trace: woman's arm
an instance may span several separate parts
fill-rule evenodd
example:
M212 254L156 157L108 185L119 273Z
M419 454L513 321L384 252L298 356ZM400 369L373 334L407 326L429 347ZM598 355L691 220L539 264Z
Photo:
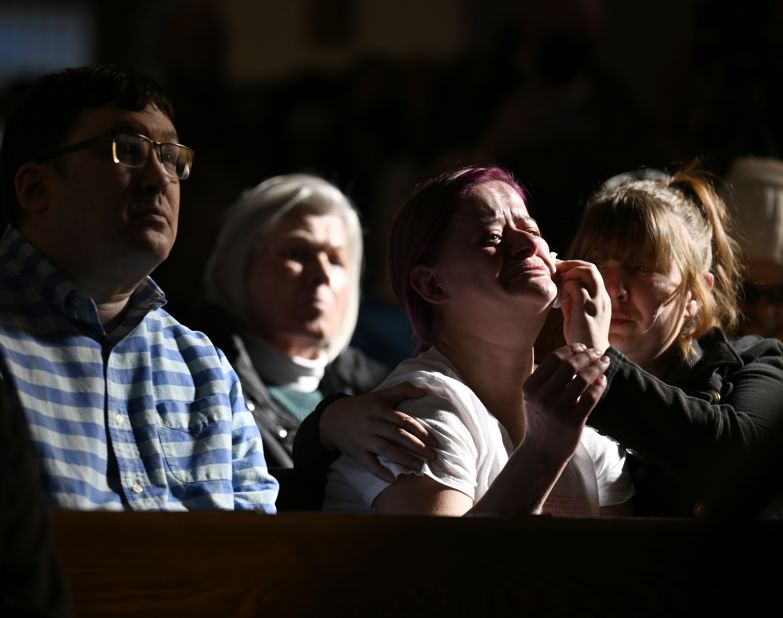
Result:
M635 450L645 459L666 469L677 478L696 481L694 475L719 476L719 471L744 462L761 448L783 417L783 344L772 340L761 340L736 352L718 330L705 345L702 367L698 365L675 386L652 376L612 347L607 352L613 363L607 375L609 385L605 395L590 417L590 424L615 438L624 446Z
M466 514L512 516L538 512L576 449L587 416L603 393L606 385L603 374L608 365L608 359L582 345L561 347L547 357L525 383L526 431L524 439L482 497L476 502L462 492L449 488L432 478L424 476L402 475L376 497L373 507L376 512L440 515L462 515Z

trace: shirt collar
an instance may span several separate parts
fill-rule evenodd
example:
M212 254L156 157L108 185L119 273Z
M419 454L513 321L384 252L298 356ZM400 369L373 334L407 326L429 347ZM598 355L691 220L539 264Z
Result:
M13 226L8 225L0 241L0 252L9 267L23 277L26 285L35 290L58 311L70 321L99 339L119 339L137 325L146 314L164 305L166 301L164 293L150 277L145 278L132 294L122 319L107 334L100 321L97 306L92 298L84 294L68 280Z
M322 351L317 358L313 359L298 357L290 357L279 350L264 340L244 332L241 338L254 367L263 380L269 384L289 387L294 390L305 392L312 392L317 389L323 377L328 358L326 352Z
M719 366L738 366L742 364L742 360L729 342L724 332L718 328L712 328L699 339L692 342L692 352L690 358L675 365L664 380L668 382L677 384L702 379L703 375L714 372Z

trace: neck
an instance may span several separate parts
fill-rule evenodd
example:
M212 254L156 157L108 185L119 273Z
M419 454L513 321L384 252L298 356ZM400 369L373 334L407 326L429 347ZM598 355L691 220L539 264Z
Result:
M446 356L459 372L467 385L472 389L487 408L503 425L515 446L519 444L524 436L524 411L522 386L533 370L533 339L517 341L512 345L500 345L495 342L488 342L474 336L468 341L461 337L450 337L448 333L443 333L436 344L439 350Z
M126 307L133 293L145 277L123 280L119 277L108 276L104 273L92 272L70 272L66 269L61 269L62 273L83 293L92 298L97 307L101 323L105 326L115 319L119 317Z
M313 337L305 337L287 336L278 332L269 332L267 329L251 328L249 330L250 334L257 338L265 341L279 352L291 358L296 357L307 359L318 359L322 354L324 349L319 340Z
M85 258L75 253L71 248L47 241L45 236L37 233L37 229L32 226L26 226L19 230L31 244L67 279L81 292L93 299L97 307L101 323L105 326L121 315L135 289L152 270L141 264L129 264L125 261L108 261L100 259Z
M314 392L318 387L323 377L327 362L327 355L323 352L315 358L309 359L289 356L268 342L249 333L242 335L242 340L254 367L265 383L281 386L288 386L295 390L306 392Z

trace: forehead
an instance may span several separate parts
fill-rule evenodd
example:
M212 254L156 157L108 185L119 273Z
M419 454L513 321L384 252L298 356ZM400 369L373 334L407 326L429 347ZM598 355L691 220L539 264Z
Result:
M176 130L171 120L155 106L149 105L140 111L134 111L108 106L86 110L80 115L71 132L71 142L89 138L110 131L129 131L143 134L157 141L177 141L177 135Z
M524 200L512 186L502 181L492 181L480 185L472 191L468 198L461 203L456 212L456 219L468 219L473 222L490 223L502 221L527 221L534 222L528 211Z
M289 238L298 237L309 239L315 242L327 242L334 246L344 246L347 242L347 232L345 224L340 216L335 213L323 213L301 208L296 208L284 215L274 227L272 231L272 236Z

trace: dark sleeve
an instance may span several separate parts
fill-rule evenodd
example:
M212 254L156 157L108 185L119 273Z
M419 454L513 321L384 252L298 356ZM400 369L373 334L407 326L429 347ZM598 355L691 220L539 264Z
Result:
M636 451L647 460L666 469L676 478L685 479L719 477L720 471L743 461L759 447L764 447L783 417L783 355L779 346L768 346L763 352L750 354L726 372L716 389L710 389L708 384L686 390L670 385L646 372L613 347L606 351L612 363L607 371L608 389L587 422L601 431L612 436L625 447Z
M300 425L295 436L293 448L294 467L301 473L303 477L323 487L330 466L340 453L327 451L320 441L320 420L327 407L336 400L348 396L342 392L329 396L322 400L313 412L306 417Z
M0 616L58 617L71 615L61 573L49 541L46 509L43 500L38 472L22 411L7 393L3 382L0 378L0 482L0 521L2 525L0 544L0 572L1 581Z
M371 358L357 348L348 347L328 366L320 387L325 396L341 393L351 395L364 394L378 386L389 373L390 369L385 365Z

